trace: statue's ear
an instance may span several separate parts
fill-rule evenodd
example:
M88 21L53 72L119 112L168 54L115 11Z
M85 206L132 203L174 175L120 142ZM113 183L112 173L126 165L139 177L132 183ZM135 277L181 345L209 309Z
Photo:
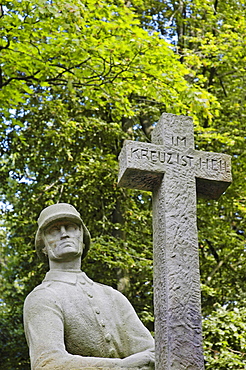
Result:
M46 245L42 250L43 253L46 257L48 255Z

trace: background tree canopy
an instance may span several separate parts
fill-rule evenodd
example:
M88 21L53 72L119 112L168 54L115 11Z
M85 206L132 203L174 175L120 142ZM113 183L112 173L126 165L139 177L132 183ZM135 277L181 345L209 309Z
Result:
M93 246L82 267L91 278L119 289L129 298L146 326L153 331L152 282L151 194L117 187L118 157L124 139L149 141L152 128L163 112L190 115L194 118L196 147L201 150L223 152L232 155L234 182L219 201L198 200L198 220L206 369L212 370L245 369L246 358L245 225L246 170L245 145L246 100L245 96L246 28L245 20L246 4L244 0L194 0L78 1L17 0L0 2L0 83L1 189L0 346L0 367L4 370L30 369L28 351L22 328L22 310L24 298L43 278L47 268L36 256L34 248L37 215L45 206L58 202L70 202L79 210L93 237Z

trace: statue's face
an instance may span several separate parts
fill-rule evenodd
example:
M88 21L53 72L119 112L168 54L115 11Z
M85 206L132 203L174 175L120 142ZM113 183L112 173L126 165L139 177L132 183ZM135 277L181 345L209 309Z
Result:
M82 228L76 224L70 221L60 221L54 222L50 225L44 230L44 237L45 249L47 253L50 260L58 261L70 261L81 256L83 251L82 243L83 235Z

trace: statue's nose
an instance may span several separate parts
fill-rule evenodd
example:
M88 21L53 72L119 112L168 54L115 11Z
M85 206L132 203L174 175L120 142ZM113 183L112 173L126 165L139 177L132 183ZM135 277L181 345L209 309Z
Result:
M61 226L60 233L61 231L61 237L63 238L68 236L67 230L66 230L65 226Z

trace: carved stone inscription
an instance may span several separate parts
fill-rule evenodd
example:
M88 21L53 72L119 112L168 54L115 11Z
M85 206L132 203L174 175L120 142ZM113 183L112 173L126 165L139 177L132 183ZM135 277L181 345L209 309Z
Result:
M152 134L152 143L146 143L130 141L125 142L119 157L120 166L119 177L119 186L153 191L153 233L154 255L154 298L155 314L156 370L204 370L202 344L199 267L196 216L196 194L214 199L218 199L232 181L230 155L198 151L194 149L193 123L190 117L163 114Z
M208 190L205 190L204 183L199 180L200 179L208 181L215 180L223 183L224 191L231 182L231 159L229 155L218 153L214 153L198 151L191 148L185 147L186 137L173 141L180 146L168 146L158 145L151 143L136 142L126 140L123 147L119 158L120 162L119 184L120 186L152 191L158 185L163 175L168 168L182 171L186 170L193 173L199 184L202 184L199 195L207 196ZM211 198L216 199L219 195L216 183L211 187ZM222 189L220 185L218 189ZM170 140L172 142L173 138Z
M172 136L172 145L175 146L175 145L177 146L181 146L186 147L187 140L186 137Z
M193 157L189 155L181 155L179 154L181 153L168 151L166 152L162 150L153 150L137 148L132 148L131 151L131 156L133 159L135 155L137 159L142 160L147 160L153 163L159 162L160 163L175 164L179 164L183 166L187 166L185 165L191 166L192 164Z
M218 158L214 158L210 155L206 158L205 153L201 156L194 154L195 155L187 154L182 154L176 151L167 151L155 149L143 148L137 148L135 146L131 148L130 155L131 158L150 162L154 164L156 163L178 165L191 167L194 166L200 169L203 169L211 171L217 171L227 173L231 172L230 158L222 159L220 154Z

